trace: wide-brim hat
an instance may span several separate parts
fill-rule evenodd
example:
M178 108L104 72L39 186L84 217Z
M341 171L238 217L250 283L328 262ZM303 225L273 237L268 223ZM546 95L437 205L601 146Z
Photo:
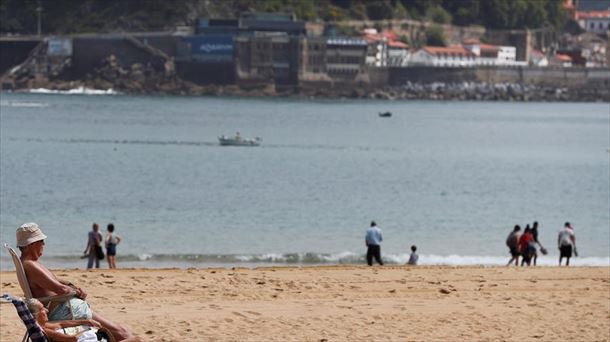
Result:
M24 247L29 245L35 242L46 239L47 237L41 230L36 223L23 223L16 231L17 247Z

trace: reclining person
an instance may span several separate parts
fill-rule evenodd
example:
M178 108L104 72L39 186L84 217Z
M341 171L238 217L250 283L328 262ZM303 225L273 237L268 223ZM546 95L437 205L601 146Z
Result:
M51 302L49 305L49 319L52 321L58 321L72 319L92 319L100 323L100 325L110 331L117 341L123 341L133 336L131 332L124 327L109 320L96 313L92 312L88 303L84 300L87 296L87 292L68 281L59 279L39 261L43 253L44 245L44 241L47 237L42 232L36 223L25 223L17 229L16 233L17 245L21 252L21 259L29 284L33 296L37 298L51 296L68 294L72 292L76 292L76 297L64 302Z
M91 328L101 328L101 324L93 319L85 320L70 320L53 322L49 322L48 317L48 310L43 306L41 302L34 298L24 300L26 305L43 331L46 336L52 341L89 342L98 342L96 331ZM143 341L138 337L133 337L123 340L123 342L136 342ZM70 333L68 328L76 328L73 333Z

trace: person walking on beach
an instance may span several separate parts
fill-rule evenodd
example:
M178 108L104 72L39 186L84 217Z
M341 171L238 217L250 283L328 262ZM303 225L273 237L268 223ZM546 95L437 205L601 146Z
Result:
M543 255L547 255L547 251L538 240L538 222L534 221L531 231L533 238L533 240L534 244L539 246L540 247L540 251ZM534 266L536 266L537 262L537 256L538 256L537 252L537 248L534 248L534 252L532 256L532 261Z
M365 243L367 247L367 262L369 266L373 266L373 257L380 264L378 265L383 265L383 262L381 258L380 248L380 244L383 239L381 230L374 221L372 221L369 228L367 229L365 237Z
M509 249L511 256L511 258L507 264L508 267L514 260L515 266L518 266L519 252L519 242L521 235L521 229L519 225L515 225L513 230L508 236L506 240L506 244Z
M532 256L535 250L535 246L533 243L533 236L531 232L531 229L528 224L525 229L519 240L519 249L522 256L521 266L527 263L528 266L530 266Z
M561 266L562 259L565 257L566 259L566 266L569 266L569 262L573 251L575 256L578 256L576 248L575 238L575 234L573 229L570 223L566 222L563 229L560 230L558 234L558 247L560 251L559 266Z
M417 265L418 261L418 254L416 253L417 247L416 245L412 245L411 248L412 254L411 252L410 257L407 263L409 265Z
M95 261L95 267L98 268L100 267L100 258L98 257L98 253L97 248L101 248L100 244L102 240L102 236L99 232L99 226L97 223L93 223L92 227L92 231L88 232L88 241L87 246L85 252L88 256L87 269L91 269Z
M115 259L116 253L116 246L120 243L121 239L117 234L114 234L114 230L115 228L113 223L109 223L107 226L107 233L105 238L106 252L107 259L108 263L110 269L116 269L116 263Z

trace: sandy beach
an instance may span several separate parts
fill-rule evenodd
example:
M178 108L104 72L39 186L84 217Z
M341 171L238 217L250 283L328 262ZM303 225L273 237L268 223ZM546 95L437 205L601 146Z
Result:
M95 311L131 327L134 332L150 341L391 341L610 341L610 267L577 267L569 268L547 267L530 268L480 267L406 267L329 266L325 267L284 267L249 269L183 269L55 270L59 278L68 278L88 291L88 300ZM25 330L11 304L1 304L0 309L0 341L20 341ZM1 272L1 292L22 295L14 272Z

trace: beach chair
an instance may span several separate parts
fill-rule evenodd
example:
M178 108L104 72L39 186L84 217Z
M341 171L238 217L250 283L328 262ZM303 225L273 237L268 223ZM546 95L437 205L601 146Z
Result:
M34 298L31 291L28 280L21 261L14 249L10 247L7 243L4 243L4 247L10 254L14 264L17 277L20 286L23 291L25 299ZM68 294L54 296L40 297L35 297L47 307L52 302L63 302L77 295L74 291ZM29 336L27 331L22 341L25 342Z
M5 294L0 297L1 303L12 303L15 307L20 318L26 326L27 330L25 340L29 338L31 342L53 342L44 332L41 327L37 324L33 315L27 307L24 301L19 298L13 297L7 294ZM94 328L99 341L108 342L115 342L115 340L111 333L105 329L101 328L100 329ZM64 330L70 329L72 328L64 328Z
M5 294L1 298L3 303L12 303L15 307L19 316L25 325L27 329L24 341L29 337L31 342L49 342L47 337L37 323L34 317L29 310L26 305L23 301L17 298Z

